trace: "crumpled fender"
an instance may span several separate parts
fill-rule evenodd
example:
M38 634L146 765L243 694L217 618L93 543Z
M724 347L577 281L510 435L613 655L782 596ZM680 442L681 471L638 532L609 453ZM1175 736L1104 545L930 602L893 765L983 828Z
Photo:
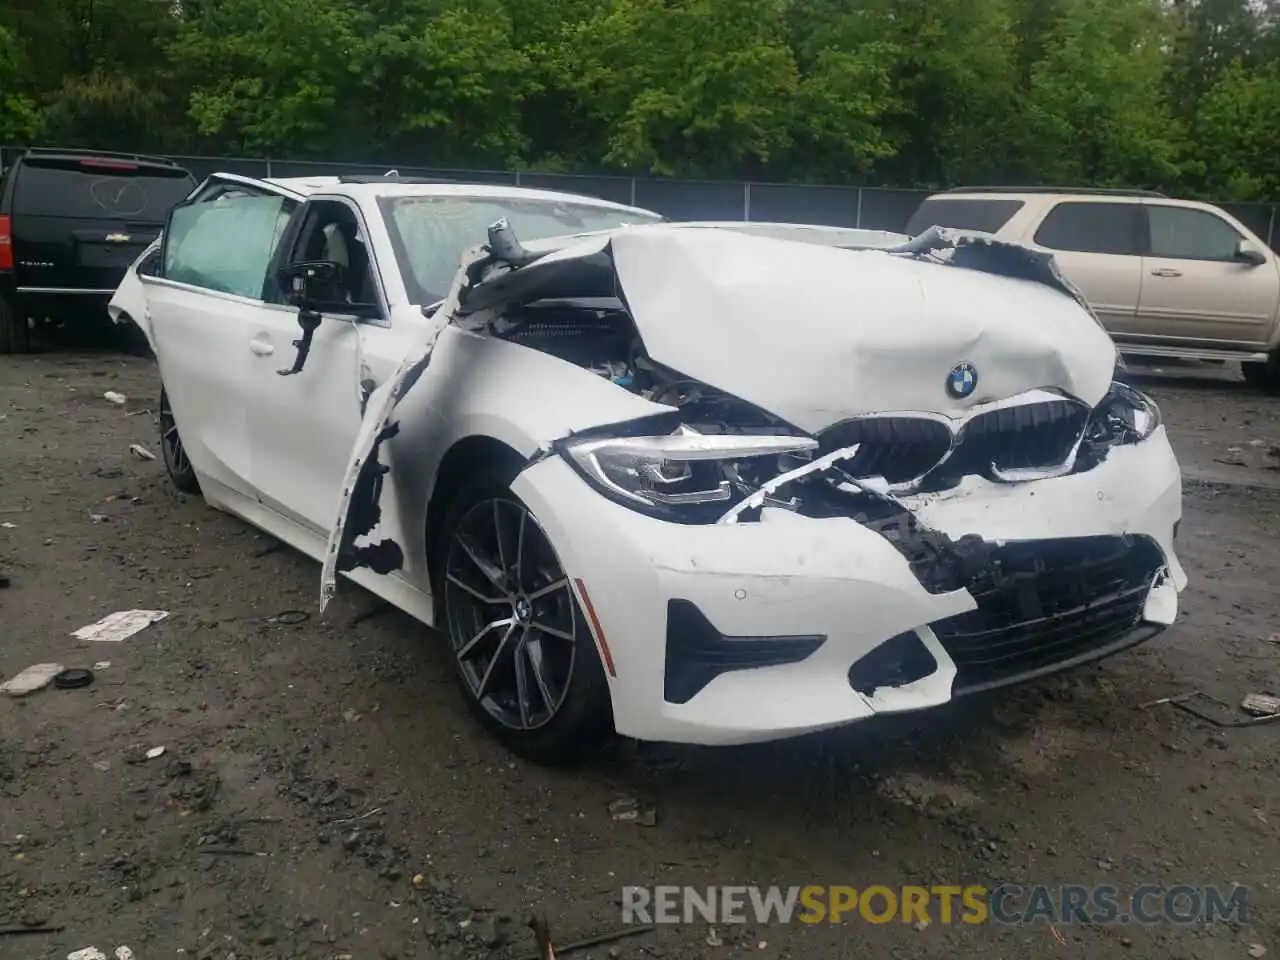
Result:
M114 323L121 324L131 321L140 329L146 338L153 352L155 348L151 330L149 307L146 288L137 272L137 266L143 259L159 247L161 240L158 238L131 264L108 304L108 314Z

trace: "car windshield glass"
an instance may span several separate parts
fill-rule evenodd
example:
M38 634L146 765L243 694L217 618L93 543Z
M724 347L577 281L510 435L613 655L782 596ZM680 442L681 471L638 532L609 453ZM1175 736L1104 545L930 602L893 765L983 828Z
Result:
M413 196L409 197L384 197L379 199L410 299L423 305L445 298L465 250L486 239L488 228L501 219L507 219L520 242L609 230L622 226L661 222L658 216L569 201L491 197Z

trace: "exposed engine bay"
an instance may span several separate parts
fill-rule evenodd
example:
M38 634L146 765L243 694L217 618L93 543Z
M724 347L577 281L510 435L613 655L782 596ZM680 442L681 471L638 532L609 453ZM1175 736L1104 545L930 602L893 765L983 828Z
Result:
M1158 422L1158 412L1142 395L1118 383L1095 410L1064 394L1040 390L981 410L957 423L928 413L861 417L837 423L813 436L754 405L658 364L647 356L640 336L620 298L546 300L511 306L489 326L492 335L568 361L646 399L679 409L667 423L636 423L630 431L686 438L795 436L797 442L775 453L754 448L743 457L679 456L640 465L635 485L624 483L620 491L634 508L637 493L653 513L678 522L707 523L758 519L762 507L781 508L812 517L845 516L873 526L877 517L911 517L896 501L896 495L947 491L971 475L1002 482L1021 482L1088 471L1101 462L1115 444L1142 440ZM593 479L609 493L608 467ZM747 507L725 511L749 497ZM616 445L627 443L613 430Z

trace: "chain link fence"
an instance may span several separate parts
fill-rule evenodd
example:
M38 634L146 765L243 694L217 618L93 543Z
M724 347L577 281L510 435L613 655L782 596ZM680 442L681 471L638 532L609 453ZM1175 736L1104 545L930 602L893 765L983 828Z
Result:
M894 231L901 231L929 190L602 176L510 171L466 170L400 165L393 167L402 175L543 188L588 195L645 208L676 220L733 220L800 223ZM258 178L351 175L381 175L391 169L388 165L228 157L172 156L199 179L213 172L234 173ZM1280 226L1275 205L1249 203L1221 203L1224 208L1280 253ZM20 148L0 146L0 170L19 155Z

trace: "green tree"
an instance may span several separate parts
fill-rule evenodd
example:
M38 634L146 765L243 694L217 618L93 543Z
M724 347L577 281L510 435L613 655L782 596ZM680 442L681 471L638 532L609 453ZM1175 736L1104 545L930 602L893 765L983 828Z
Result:
M1027 99L1025 153L1039 178L1049 183L1149 186L1176 184L1179 175L1178 152L1183 136L1165 101L1163 84L1168 25L1158 0L1063 0L1059 15L1047 34L1044 57L1033 66Z
M595 124L598 161L632 171L692 175L741 172L766 163L791 145L795 100L801 81L785 36L782 0L688 0L670 4L660 0L610 0L589 21L567 28L562 38L557 85L575 97L575 108Z
M1201 190L1211 196L1246 201L1280 199L1280 64L1250 70L1238 61L1225 68L1218 80L1202 98L1196 111L1192 151L1202 177Z
M0 143L26 144L32 138L39 127L40 121L35 101L23 91L24 85L25 65L21 49L12 33L0 25Z
M207 143L248 155L260 154L320 156L342 143L361 143L363 138L353 95L360 79L353 65L359 62L362 41L357 32L358 17L353 3L343 0L206 0L194 8L183 7L184 18L169 53L183 68L190 83L188 107L196 131Z

